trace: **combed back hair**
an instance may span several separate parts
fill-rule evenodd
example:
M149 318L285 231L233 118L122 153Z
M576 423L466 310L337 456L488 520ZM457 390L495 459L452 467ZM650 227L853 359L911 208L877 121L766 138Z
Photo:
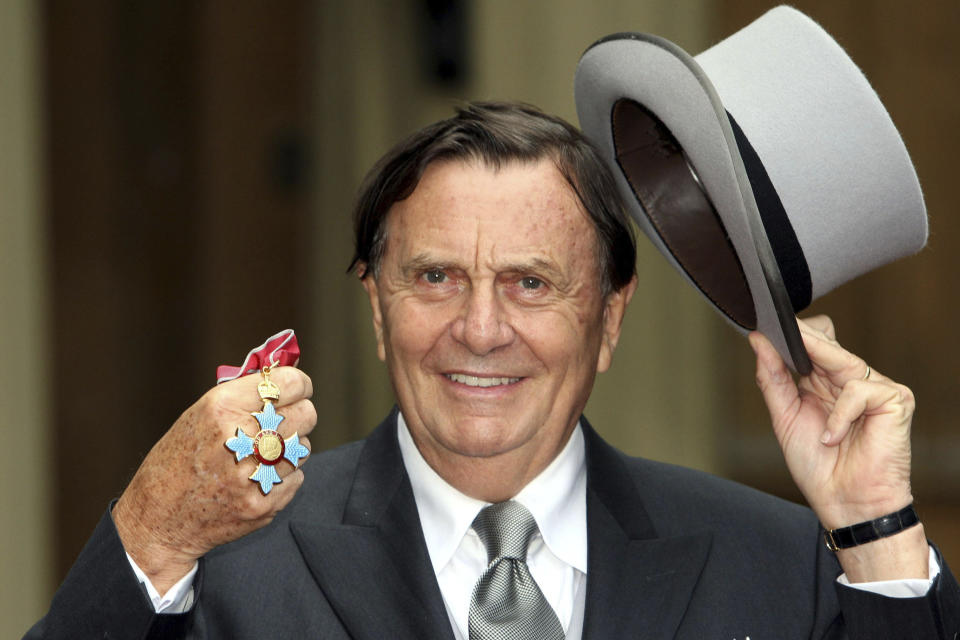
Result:
M400 142L376 163L362 183L354 214L355 253L348 271L356 270L361 278L378 276L386 244L387 216L393 204L406 198L415 190L423 173L432 162L454 160L479 162L494 169L513 162L533 162L550 158L576 194L594 226L604 295L619 290L629 282L635 273L636 240L610 171L594 148L577 129L565 121L523 103L479 102L460 107L454 117L429 125Z

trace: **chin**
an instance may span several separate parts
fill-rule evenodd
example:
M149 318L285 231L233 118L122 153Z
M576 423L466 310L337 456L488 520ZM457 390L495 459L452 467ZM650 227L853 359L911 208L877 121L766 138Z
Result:
M480 420L458 425L447 442L449 449L460 455L470 457L488 458L511 451L523 445L526 441L517 434L509 431L500 424L492 424L485 420Z

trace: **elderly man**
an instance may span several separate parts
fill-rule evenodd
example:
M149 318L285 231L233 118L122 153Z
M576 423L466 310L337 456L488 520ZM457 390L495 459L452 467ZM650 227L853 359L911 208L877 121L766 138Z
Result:
M752 334L759 381L789 467L813 512L706 474L627 456L608 446L581 415L597 373L609 368L634 288L634 240L606 166L574 127L527 106L479 103L417 133L389 152L369 174L356 211L356 270L370 300L379 356L388 368L398 406L366 440L315 456L303 470L277 464L282 481L265 495L248 478L256 465L235 459L223 446L262 404L256 375L221 384L191 406L152 450L120 499L100 524L32 637L389 638L952 638L960 628L960 589L917 523L873 542L833 552L823 547L820 526L836 529L896 512L911 504L909 432L914 403L910 391L873 370L837 344L829 320L817 317L800 326L815 371L797 384L765 337ZM307 435L317 420L308 376L293 367L274 368L281 438Z

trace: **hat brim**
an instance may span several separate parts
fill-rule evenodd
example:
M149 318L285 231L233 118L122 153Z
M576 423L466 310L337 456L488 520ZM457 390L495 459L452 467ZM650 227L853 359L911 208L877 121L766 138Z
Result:
M676 270L708 300L741 334L756 329L767 337L791 368L804 376L813 369L796 322L795 312L763 223L746 168L725 108L706 74L693 57L669 41L648 34L618 33L598 41L582 55L575 77L575 98L580 126L614 170L615 178L631 217ZM755 327L734 320L684 267L659 232L618 163L613 133L613 109L622 99L635 102L658 119L678 143L699 184L720 221L742 271L722 276L745 279L755 314Z

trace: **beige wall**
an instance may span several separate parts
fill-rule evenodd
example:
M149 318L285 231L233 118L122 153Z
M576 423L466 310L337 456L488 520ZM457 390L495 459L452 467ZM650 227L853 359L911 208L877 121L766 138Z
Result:
M35 3L30 0L6 0L0 4L0 355L0 437L3 469L0 490L0 638L18 638L44 611L50 596L49 492L52 484L47 445L48 423L46 376L46 291L44 237L41 200L40 82L38 74L38 17Z

